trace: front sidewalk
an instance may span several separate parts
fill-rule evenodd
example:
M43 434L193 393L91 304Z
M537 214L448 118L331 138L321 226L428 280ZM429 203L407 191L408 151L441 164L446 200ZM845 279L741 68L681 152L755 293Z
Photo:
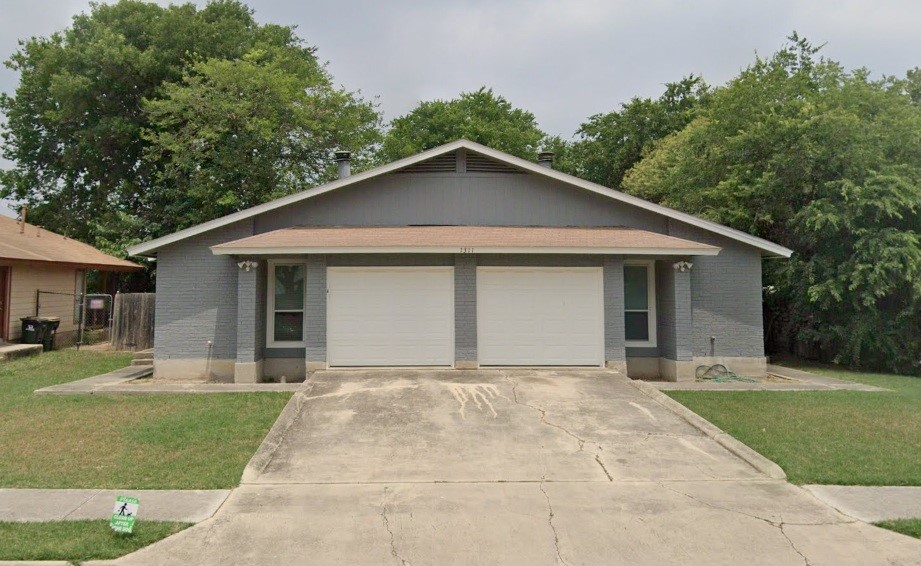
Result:
M96 489L10 489L0 488L0 521L25 522L100 519L107 519L111 517L116 496L127 495L138 498L140 502L139 520L197 523L210 518L221 506L232 490L118 490Z
M851 486L829 485L804 485L803 488L828 505L853 518L870 523L891 520L921 518L921 487L903 486Z

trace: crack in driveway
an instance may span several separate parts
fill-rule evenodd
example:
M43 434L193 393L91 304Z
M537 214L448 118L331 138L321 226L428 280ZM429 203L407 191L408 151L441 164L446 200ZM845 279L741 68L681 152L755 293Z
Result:
M799 550L784 529L785 526L813 526L826 525L849 524L857 523L859 521L831 521L804 523L795 523L783 521L782 514L780 521L774 521L770 519L748 513L735 509L714 504L677 489L671 487L662 482L656 482L659 486L667 490L690 499L709 508L733 513L764 522L772 527L776 528L787 541L793 551L803 559L805 566L811 566L811 563L806 555Z
M390 552L395 559L400 561L401 566L411 566L411 564L399 554L396 545L395 536L391 528L389 519L387 515L387 505L386 501L388 490L385 486L384 490L380 515L384 526L389 536Z
M512 391L512 399L514 403L519 405L524 406L536 411L540 414L540 422L543 424L559 430L577 441L578 445L578 451L582 452L587 441L561 425L551 422L547 420L547 410L541 407L528 403L519 400L517 389L519 385L507 372L503 371L501 373L505 379L510 384ZM596 451L594 457L595 462L598 464L609 481L615 480L601 460L600 455L603 450L601 445L593 443L596 447Z
M595 460L601 468L607 477L609 482L613 482L613 477L608 471L606 467L602 461L600 457L600 451L603 449L598 445L599 451L595 456Z
M554 536L554 546L559 564L568 565L561 553L559 536L553 521L554 513L549 495L544 488L544 484L545 478L542 478L539 487L546 500L549 514L548 523Z
M809 559L799 550L784 530L784 523L780 523L777 527L780 531L780 532L788 542L793 551L797 553L803 560L805 566L811 566Z
M538 406L523 402L519 400L517 392L518 383L514 381L506 372L502 372L502 374L511 386L513 397L513 401L520 406L525 406L540 413L540 421L541 423L559 430L577 441L579 447L579 451L583 451L586 441L577 435L573 433L564 427L546 420L546 410Z

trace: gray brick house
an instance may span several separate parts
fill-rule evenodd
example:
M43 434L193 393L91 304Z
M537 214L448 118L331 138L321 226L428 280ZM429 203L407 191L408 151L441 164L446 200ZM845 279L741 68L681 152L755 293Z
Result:
M460 369L484 366L606 366L634 377L692 378L696 365L723 362L741 374L765 373L762 328L761 269L763 258L788 258L792 252L782 246L555 171L547 154L534 164L464 139L367 171L350 176L347 154L338 154L340 179L129 248L131 255L156 257L158 268L154 368L157 376L177 378L205 376L249 382L265 377L297 379L318 368L366 366L446 366Z

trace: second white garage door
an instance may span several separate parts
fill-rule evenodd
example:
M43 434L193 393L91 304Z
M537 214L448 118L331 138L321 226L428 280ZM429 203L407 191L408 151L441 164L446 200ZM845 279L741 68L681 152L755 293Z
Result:
M332 366L369 366L452 365L454 352L454 310L453 267L376 267L370 268L332 267L327 270L328 297L327 302L327 333L328 363Z
M604 357L603 340L603 280L601 268L547 268L481 267L477 270L477 335L479 364L484 365L602 365Z

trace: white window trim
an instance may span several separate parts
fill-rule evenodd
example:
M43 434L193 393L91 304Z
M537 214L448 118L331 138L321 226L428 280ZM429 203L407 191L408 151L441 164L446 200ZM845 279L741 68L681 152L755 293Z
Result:
M635 265L647 266L648 311L648 332L649 340L643 341L628 340L624 342L626 347L657 347L657 326L655 272L655 260L629 260L624 262L624 266ZM633 309L629 312L645 312ZM626 298L624 292L624 303L626 303ZM624 313L628 312L625 306Z
M306 262L289 259L267 260L266 287L267 291L266 312L266 343L267 347L306 347L307 319L306 315L307 273L307 267ZM304 312L302 334L305 340L299 341L275 341L274 336L275 293L275 267L279 265L304 265L304 271L305 283L304 287L303 308L299 311L290 310L285 312Z

